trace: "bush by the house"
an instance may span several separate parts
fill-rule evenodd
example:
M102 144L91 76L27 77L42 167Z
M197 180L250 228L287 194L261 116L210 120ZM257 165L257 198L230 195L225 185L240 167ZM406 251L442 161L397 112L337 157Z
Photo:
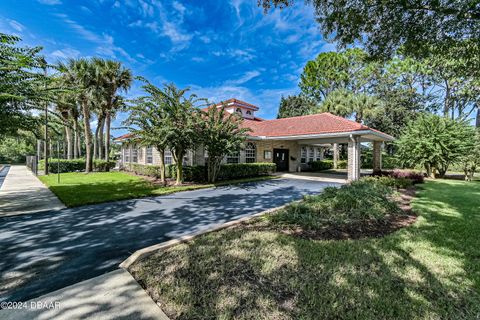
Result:
M206 170L205 166L202 166L196 165L194 166L183 166L183 171L184 181L202 182L206 181ZM169 178L176 179L177 168L175 164L170 164L166 166L166 177Z
M407 170L395 170L391 171L387 170L383 170L381 171L377 171L373 173L373 176L383 176L390 177L398 179L402 178L411 180L413 184L417 184L425 182L424 181L424 177L423 173L417 171Z
M326 170L333 169L334 165L333 164L333 160L325 159L324 160L314 161L310 163L310 167L311 171L321 171ZM337 163L337 168L340 169L346 169L348 164L346 160L339 160Z
M252 177L269 175L275 172L276 168L276 164L272 163L242 163L240 164L226 164L221 166L218 176L218 180L228 180L235 179Z
M368 177L362 178L362 180L376 182L386 186L398 189L405 189L412 186L414 182L410 179L402 177L395 178L390 176L371 176L373 177Z
M275 172L276 165L272 163L243 163L241 164L228 164L222 165L218 176L218 180L227 180L243 178L269 175ZM185 181L203 182L206 181L206 170L205 166L184 166L183 168ZM154 177L156 178L160 177L160 166L154 165L131 164L126 166L125 169L135 172L136 174ZM166 165L166 178L176 178L176 167L174 164Z
M391 169L398 168L399 166L398 160L393 156L388 155L383 153L382 158L382 168L387 169ZM363 154L362 152L361 159L361 168L364 169L372 169L373 167L373 157L371 153L371 151L370 151Z
M49 159L49 173L60 173L81 171L85 171L85 159L57 159L51 158L53 159ZM93 165L94 171L98 171L102 172L107 171L115 167L115 161L108 161L95 159ZM43 170L45 166L45 161L40 159L38 166L39 170Z
M373 179L362 180L364 179L339 187L328 187L324 189L323 193L313 196L306 196L304 200L290 205L269 217L272 222L281 224L298 225L306 229L320 229L326 226L342 226L370 222L376 222L383 221L387 214L399 214L401 211L398 206L390 197L393 192L393 189Z

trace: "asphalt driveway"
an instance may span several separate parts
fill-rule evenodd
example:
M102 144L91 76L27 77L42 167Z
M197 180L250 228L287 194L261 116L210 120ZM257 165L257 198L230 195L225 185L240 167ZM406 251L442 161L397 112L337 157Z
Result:
M337 184L324 182L290 179L276 179L266 181L177 193L172 195L130 200L66 209L59 211L0 218L0 301L24 301L84 280L100 275L118 268L118 264L138 249L206 228L214 224L225 222L241 217L279 206L300 198L306 194L319 193L325 186Z

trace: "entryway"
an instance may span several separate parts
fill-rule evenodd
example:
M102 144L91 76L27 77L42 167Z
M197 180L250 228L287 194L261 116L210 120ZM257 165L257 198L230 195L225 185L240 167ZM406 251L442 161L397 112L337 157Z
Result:
M287 149L273 149L274 157L273 156L273 161L276 165L276 171L279 172L289 171L289 150Z

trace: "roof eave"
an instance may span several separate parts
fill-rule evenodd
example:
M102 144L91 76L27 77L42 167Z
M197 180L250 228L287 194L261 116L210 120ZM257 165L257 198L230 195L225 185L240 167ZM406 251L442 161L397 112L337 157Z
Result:
M249 139L254 140L288 140L311 139L316 139L335 138L348 137L351 135L357 136L372 135L379 138L379 140L384 141L392 141L396 139L391 136L384 133L368 129L365 130L361 130L347 131L328 133L312 134L299 135L279 136L249 136Z

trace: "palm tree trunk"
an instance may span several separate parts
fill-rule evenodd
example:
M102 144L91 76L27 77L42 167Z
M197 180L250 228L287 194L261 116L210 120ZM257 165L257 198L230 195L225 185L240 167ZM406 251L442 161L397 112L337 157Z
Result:
M105 121L105 161L109 161L109 157L110 139L110 131L111 119L111 115L110 111L107 111Z
M480 105L477 105L476 123L476 128L479 128L480 130Z
M66 123L65 128L65 134L67 142L67 159L70 160L72 159L72 130L69 125L70 124Z
M97 124L95 131L95 134L93 142L93 158L95 159L99 158L100 151L99 150L100 147L99 142L99 133L102 126L101 124L103 121L103 116L99 114Z
M103 115L101 123L98 125L100 125L100 129L98 139L98 158L100 159L104 159L104 132L105 118Z
M78 119L77 115L72 115L73 121L73 129L74 133L73 137L74 141L73 146L73 158L75 159L79 157L80 141L80 134L79 130Z
M93 171L93 165L92 142L92 135L90 125L90 112L88 104L88 102L85 98L82 102L82 109L84 120L85 147L86 149L86 165L85 172L88 173L92 171Z

